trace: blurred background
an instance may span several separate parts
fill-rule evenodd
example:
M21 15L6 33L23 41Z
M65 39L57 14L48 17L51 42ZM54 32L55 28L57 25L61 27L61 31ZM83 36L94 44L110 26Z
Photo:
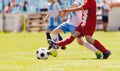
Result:
M0 0L0 11L1 13L3 9L3 5L5 7L6 6L10 3L14 3L16 6L12 9L10 13L18 13L23 12L23 11L22 7L25 1L27 2L27 11L25 12L30 13L34 13L42 11L40 10L45 8L46 8L46 7L48 0ZM69 5L69 0L57 0L61 2L61 7L64 8L68 7ZM102 2L102 0L97 0L97 2L96 0L97 4L101 4ZM82 2L85 0L80 0ZM110 0L108 0L108 1L109 1ZM117 1L118 1L119 0L117 0Z
M46 24L48 23L43 21L43 20L45 17L47 13L47 6L48 0L0 0L0 29L1 32L6 32L4 31L13 32L30 31L30 32L35 31L44 31L46 28ZM120 8L116 6L117 7L115 7L111 9L110 8L109 15L109 20L107 30L113 31L117 31L120 30L120 22L119 20L120 16L119 12L120 14ZM102 28L102 9L103 1L101 0L96 0L97 4L97 21L96 21L97 23L96 30L102 30L103 26ZM70 3L69 5L69 0L58 0L58 1L61 6L61 8L65 8L69 7ZM105 0L110 4L115 3L119 3L120 1L120 0ZM63 20L65 21L67 18L67 16L62 19ZM84 0L79 0L83 3ZM8 7L11 6L11 8Z

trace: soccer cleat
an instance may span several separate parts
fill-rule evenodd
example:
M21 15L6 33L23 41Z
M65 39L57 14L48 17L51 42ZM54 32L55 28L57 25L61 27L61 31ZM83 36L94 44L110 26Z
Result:
M58 49L59 47L57 43L51 40L48 40L49 45L55 49Z
M62 46L61 49L64 50L67 48L64 46Z
M49 50L53 47L49 46L48 49Z
M50 55L54 56L52 57L57 57L58 53L59 52L55 51L51 50L50 53Z
M105 53L103 53L103 59L107 59L111 54L111 52L109 50Z
M101 59L102 55L101 56L101 51L98 51L94 54L96 55L96 59Z

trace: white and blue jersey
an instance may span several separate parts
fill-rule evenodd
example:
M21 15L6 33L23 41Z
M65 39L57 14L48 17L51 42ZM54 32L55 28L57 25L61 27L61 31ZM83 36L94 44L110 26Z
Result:
M108 16L108 11L104 11L107 10L111 9L110 8L108 4L104 4L102 7L103 12L102 10L102 16Z
M74 32L74 31L79 24L80 24L82 15L82 11L75 11L77 12L73 12L69 13L68 18L68 20L60 25L58 25L60 26L56 28L60 28L64 33L71 32L71 33ZM75 4L79 6L82 4L77 0L70 0L70 5L73 6L71 5Z
M80 23L82 14L80 13L83 11L75 11L77 12L73 12L69 13L67 23L69 24L77 27L79 24ZM80 0L70 0L70 4L71 6L75 4L76 5L80 6L82 4L78 1Z
M48 16L49 14L48 20L49 24L48 22L47 30L52 30L56 28L61 22L60 23L60 18L59 16L57 21L55 21L55 19L59 14L61 10L61 8L59 4L60 3L54 2L56 3L51 4L53 3L48 3Z

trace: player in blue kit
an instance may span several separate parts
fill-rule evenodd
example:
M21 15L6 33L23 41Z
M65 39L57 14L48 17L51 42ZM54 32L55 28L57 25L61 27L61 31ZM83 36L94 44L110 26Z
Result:
M46 33L47 40L50 39L51 39L50 33L51 33L52 30L53 32L53 28L54 29L61 23L60 20L61 22L60 17L59 15L61 11L61 8L58 2L54 0L49 0L48 3L48 7L47 5L48 11L48 13L46 19L44 20L49 22L48 23ZM60 34L58 34L59 40L62 40L62 36L61 38ZM48 49L52 48L51 47L50 45ZM65 46L60 47L63 48L65 48ZM55 39L55 41L56 41L56 40Z

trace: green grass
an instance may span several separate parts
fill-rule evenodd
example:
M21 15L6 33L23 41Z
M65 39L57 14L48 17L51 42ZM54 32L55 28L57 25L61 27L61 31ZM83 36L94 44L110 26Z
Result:
M99 40L110 50L112 51L112 55L106 60L99 60L95 59L95 54L82 46L78 45L76 41L75 41L71 44L67 46L67 49L63 51L64 50L59 49L59 53L58 57L54 57L50 56L49 59L45 60L37 60L36 55L35 53L38 48L42 47L46 47L48 46L45 35L45 32L41 32L39 33L0 33L0 71L120 71L120 32L95 32L94 36L93 37ZM70 34L63 35L64 38L70 35Z

